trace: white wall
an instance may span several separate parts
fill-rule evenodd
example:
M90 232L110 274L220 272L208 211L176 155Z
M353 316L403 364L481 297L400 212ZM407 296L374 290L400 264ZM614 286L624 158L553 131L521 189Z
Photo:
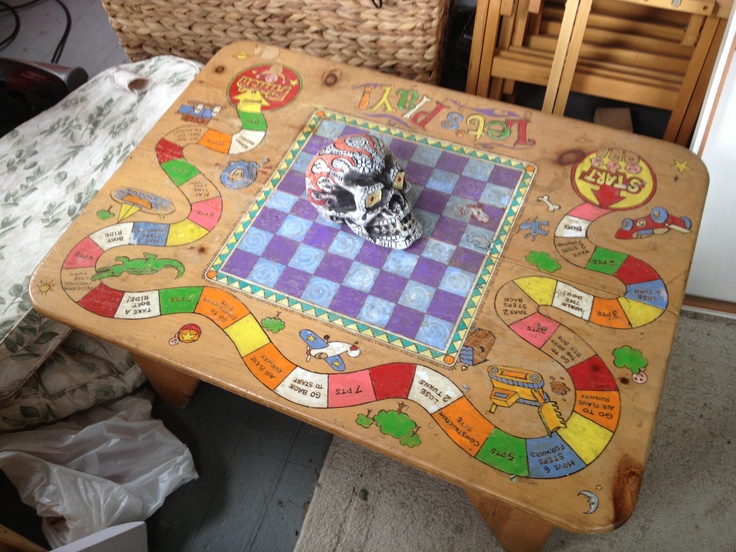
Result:
M686 293L690 295L736 303L736 55L732 55L736 46L736 6L735 2L724 38L723 45L714 69L713 78L705 99L703 110L690 148L695 152L699 152L710 173L710 185Z

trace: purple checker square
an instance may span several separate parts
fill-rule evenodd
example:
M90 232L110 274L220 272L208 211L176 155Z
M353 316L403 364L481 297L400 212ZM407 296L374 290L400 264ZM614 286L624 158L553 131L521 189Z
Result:
M479 201L486 187L486 183L479 180L474 179L461 175L455 185L452 194L475 202Z
M260 257L251 253L245 252L235 248L220 270L234 276L246 279Z
M286 265L296 251L299 244L300 243L276 234L269 243L262 255L264 258Z
M278 185L278 189L283 192L299 197L304 193L306 184L305 183L305 178L304 174L297 171L289 170L279 182Z
M414 339L418 332L424 318L424 314L418 311L411 309L397 303L394 309L389 320L386 325L385 329L394 334Z
M287 213L266 207L263 207L256 217L252 224L252 226L269 232L274 234L278 231L286 217Z
M462 173L468 161L467 157L444 151L440 156L435 167L458 175Z
M307 220L315 220L319 215L319 214L315 206L310 203L307 199L300 197L291 208L290 211L291 214L295 215Z
M315 271L315 275L333 282L341 283L347 275L353 263L353 260L328 252L326 252L324 257Z
M321 136L317 135L312 135L302 149L301 152L315 155L324 147L332 141L326 137Z
M441 215L445 208L450 196L442 192L428 188L424 188L418 198L414 206L419 209L436 214Z
M369 266L376 268L381 268L390 254L391 249L379 246L368 241L365 242L356 256L356 261L360 262Z
M408 281L407 279L398 275L383 271L381 271L378 275L371 289L371 294L393 303L398 302Z
M280 276L275 286L275 289L280 292L290 296L299 297L304 291L311 278L311 274L305 272L291 267L287 266Z
M325 225L315 221L307 231L303 241L303 243L307 244L322 250L327 251L330 245L332 244L340 230L339 228Z
M417 144L406 140L394 139L391 144L390 148L395 157L402 160L407 159L411 159L417 147Z
M429 306L427 314L431 315L442 320L455 324L464 307L465 301L464 297L457 295L438 289L435 294Z
M408 163L405 170L406 172L406 178L409 183L413 185L426 186L432 173L432 168L418 163Z
M330 309L340 314L353 318L357 318L368 294L362 291L346 286L340 286L337 291L332 301L329 306Z
M417 262L411 276L412 280L425 284L431 287L437 287L441 281L446 268L445 265L435 260L421 257Z
M495 165L491 173L489 181L494 184L512 189L515 188L519 180L521 172L519 169L515 169L498 165Z
M485 259L485 255L464 247L458 247L455 251L448 265L473 273L478 273Z
M459 244L466 229L467 225L462 221L446 217L441 217L438 221L432 233L432 237L443 242L455 245Z

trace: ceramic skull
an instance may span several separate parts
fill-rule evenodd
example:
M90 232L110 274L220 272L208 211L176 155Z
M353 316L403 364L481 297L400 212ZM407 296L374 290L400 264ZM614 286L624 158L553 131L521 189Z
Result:
M412 207L406 196L409 186L405 179L403 168L396 162L390 149L379 139L366 133L341 137L319 151L306 170L306 191L309 200L325 218L334 222L344 222L358 235L381 246L397 249L406 249L422 235L421 223L413 216Z

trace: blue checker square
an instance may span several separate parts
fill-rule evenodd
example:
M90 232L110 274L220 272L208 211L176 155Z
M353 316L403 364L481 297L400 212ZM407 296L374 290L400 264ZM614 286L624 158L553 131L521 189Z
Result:
M329 248L329 252L348 258L353 259L358 255L364 242L364 239L348 231L340 231L336 236Z
M436 190L448 194L452 194L456 183L459 177L459 175L451 173L447 171L439 169L434 169L431 174L429 179L426 184L426 188Z
M380 327L385 327L389 320L396 304L374 296L369 295L366 299L358 314L359 319L367 323Z
M467 296L474 285L475 279L475 275L463 270L453 267L448 267L440 284L439 288L451 293L462 296Z
M240 240L237 245L237 249L259 256L263 254L274 235L274 234L258 228L252 227Z
M420 209L415 208L413 212L415 217L420 223L422 227L422 232L424 236L430 236L433 232L436 225L440 217L439 215Z
M277 189L271 195L269 201L269 207L284 212L289 213L299 199L299 198L291 194L289 194Z
M433 299L436 289L427 285L411 280L407 284L398 302L402 305L422 312L426 312Z
M481 195L481 202L504 210L510 202L514 191L505 187L489 184L486 187Z
M422 254L422 256L436 261L443 264L448 265L456 249L455 245L429 238Z
M328 139L332 141L336 139L342 135L346 125L340 122L328 120L322 120L319 125L315 133L317 135Z
M307 285L302 295L303 299L310 303L327 308L337 292L340 286L338 283L317 276L313 276Z
M367 293L370 292L377 277L380 271L378 269L362 263L354 262L350 268L342 283L347 286Z
M300 244L295 253L288 263L288 266L307 272L313 275L326 253L324 251L306 244Z
M394 274L408 278L410 277L419 258L419 256L406 251L392 250L383 266L383 269Z
M285 266L279 263L263 258L262 258L257 261L250 274L250 278L253 282L262 286L271 288L274 287L285 268Z
M429 315L425 315L416 337L417 341L436 348L441 349L445 348L451 337L453 330L453 325L445 321Z
M488 181L493 170L494 165L480 159L470 159L463 170L462 175L481 181Z
M411 157L411 162L431 167L435 167L442 153L440 149L428 147L423 147L419 146Z
M279 235L299 242L303 241L311 225L310 221L304 219L293 215L288 215L282 224L278 231Z

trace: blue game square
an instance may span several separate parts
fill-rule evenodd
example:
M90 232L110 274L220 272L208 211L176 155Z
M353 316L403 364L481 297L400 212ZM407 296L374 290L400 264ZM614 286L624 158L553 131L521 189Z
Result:
M169 225L167 224L147 222L136 222L133 226L131 240L130 244L138 245L165 246L168 237Z
M314 274L317 268L325 255L324 251L319 249L302 243L298 246L296 251L289 261L287 266L312 274Z
M316 276L312 276L302 295L304 300L313 304L327 308L330 304L336 293L339 287L338 283Z
M315 135L328 139L330 142L341 136L345 129L345 124L335 121L322 119L315 132Z
M487 182L489 179L494 166L486 160L478 159L469 159L462 174L463 175L480 181Z
M358 254L363 243L364 239L356 235L349 231L339 231L329 248L329 251L347 258L354 259Z
M431 167L435 167L442 152L439 148L424 146L419 145L411 158L411 162L420 164Z
M412 280L410 280L404 289L398 302L404 306L422 312L427 312L436 290L432 287Z
M426 184L426 188L440 191L446 194L452 194L456 183L459 177L458 175L439 169L434 169L431 174Z
M414 209L413 213L416 219L420 222L422 229L422 234L428 237L432 235L435 230L436 225L440 217L441 216L422 209Z
M360 320L368 324L382 328L387 324L395 307L395 304L377 297L369 295L366 299L358 315Z
M300 217L290 214L284 220L277 233L281 236L298 242L302 242L307 232L311 226L311 222Z
M367 293L371 291L374 282L379 272L379 269L358 262L354 262L344 279L343 284L349 287L360 290Z
M457 247L446 242L433 239L429 239L421 256L434 260L443 265L447 265L452 257L456 248Z
M453 324L429 315L425 315L416 336L417 341L440 350L445 349L452 336L453 330Z
M409 278L419 258L418 255L402 250L392 250L386 260L382 268L387 271L404 277Z
M248 280L256 284L269 288L273 288L286 267L284 265L265 258L260 258L256 263L250 273Z
M473 274L454 267L448 267L438 288L460 296L466 297L474 285L476 276Z
M237 249L260 256L262 255L275 234L257 228L251 227L243 236L237 244Z
M287 213L291 212L292 208L299 198L289 193L285 193L280 189L278 189L273 192L268 201L268 207Z
M488 184L480 197L482 203L494 206L501 209L505 209L511 201L513 192L514 191L504 187Z

